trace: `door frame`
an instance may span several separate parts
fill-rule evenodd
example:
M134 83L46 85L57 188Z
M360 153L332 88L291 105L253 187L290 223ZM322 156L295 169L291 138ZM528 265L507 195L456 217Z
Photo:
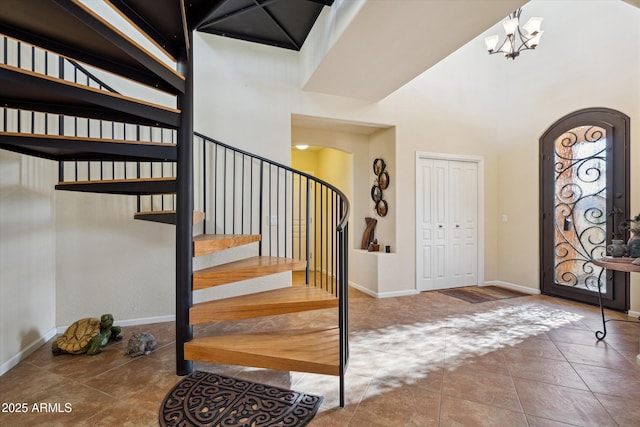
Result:
M596 305L598 304L598 292L570 288L564 289L555 284L554 276L553 243L545 240L545 230L550 226L549 221L554 221L554 216L545 214L544 196L555 184L555 179L551 179L545 172L545 141L553 141L566 131L578 126L592 125L612 129L612 140L623 137L622 153L617 155L622 156L620 161L627 172L624 183L616 182L618 192L622 186L624 193L623 209L626 214L630 215L630 120L628 116L619 111L607 108L596 107L577 110L555 121L539 138L539 204L540 208L539 221L539 259L540 289L542 294L561 297ZM630 286L629 275L624 273L607 271L605 275L607 283L606 292L602 294L602 303L605 307L628 312L630 303ZM606 220L608 233L619 223L610 217ZM623 304L614 303L613 292L623 294ZM612 198L607 197L607 216L611 212L614 204ZM612 179L612 167L607 167L607 180ZM613 148L607 140L607 151L611 152ZM606 235L605 246L610 240L610 235ZM616 283L612 286L611 281L614 277ZM551 277L552 283L548 281L547 277ZM625 221L623 216L619 221Z
M418 201L418 196L423 189L422 183L418 178L418 169L420 160L424 159L437 160L445 160L477 163L477 184L478 188L477 207L477 256L476 260L477 266L477 277L479 285L484 283L484 271L485 223L485 205L484 196L485 192L484 171L484 157L480 156L459 154L443 153L416 151L414 168L416 196L415 200ZM415 281L414 288L419 292L418 287L419 277L419 248L421 240L418 235L419 224L418 223L420 215L418 203L416 201L415 206L414 228L415 246Z

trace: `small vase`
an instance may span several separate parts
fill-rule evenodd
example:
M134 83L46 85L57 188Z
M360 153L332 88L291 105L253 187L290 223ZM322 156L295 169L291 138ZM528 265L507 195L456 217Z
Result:
M627 247L623 242L623 240L615 239L613 239L611 244L607 246L606 250L607 254L613 257L620 257L624 256L627 249Z
M627 248L629 256L633 258L640 258L640 235L638 234L632 234L631 238L628 240L627 244Z

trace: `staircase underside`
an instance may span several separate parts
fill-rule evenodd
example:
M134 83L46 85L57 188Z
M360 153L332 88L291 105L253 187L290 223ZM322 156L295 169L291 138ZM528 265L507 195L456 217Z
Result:
M103 161L176 161L177 157L175 144L93 138L70 136L46 135L9 132L0 132L0 148L12 151L58 161L80 160Z
M175 210L163 210L161 211L156 211L136 212L134 215L134 219L147 221L159 223L175 225L177 219L177 215ZM205 218L204 212L194 211L193 214L193 224L195 225L201 223Z
M179 126L180 114L179 110L145 102L113 93L51 77L8 65L0 64L0 81L4 81L0 88L0 97L5 107L19 109L114 121L153 126L165 125L174 128Z
M183 92L185 87L185 79L174 70L151 54L130 38L126 36L108 22L76 0L3 0L0 18L0 32L43 48L124 76L147 85L175 94ZM182 19L179 15L173 19Z
M176 179L172 177L167 178L145 178L129 179L84 181L62 182L55 186L56 190L99 193L130 195L170 194L176 193Z
M323 289L307 286L295 286L235 297L216 300L196 304L190 308L189 320L192 325L204 323L228 320L235 320L297 312L338 307L338 298Z
M339 375L339 328L329 328L285 330L255 334L243 334L203 337L196 338L184 345L185 359L215 363L257 367L280 370L308 372L329 375Z

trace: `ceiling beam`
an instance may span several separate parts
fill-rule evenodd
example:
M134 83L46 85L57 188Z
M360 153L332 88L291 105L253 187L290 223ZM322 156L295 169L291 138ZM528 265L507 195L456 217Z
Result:
M245 13L279 1L281 0L265 0L262 2L258 2L254 0L254 4L238 9L213 19L215 12L225 4L230 2L232 0L224 0L204 15L200 22L196 26L196 30L210 25L214 25L229 19L234 18Z

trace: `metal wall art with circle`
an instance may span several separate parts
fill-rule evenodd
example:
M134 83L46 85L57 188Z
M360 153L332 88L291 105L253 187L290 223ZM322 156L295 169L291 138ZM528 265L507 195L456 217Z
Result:
M371 189L371 197L373 201L377 203L378 202L382 199L382 191L381 187L377 185L373 185Z
M373 170L375 175L377 176L381 174L385 169L386 168L386 164L383 159L377 158L376 158L373 163Z
M388 211L388 204L383 198L383 190L388 188L390 181L389 175L386 170L386 164L382 158L376 158L373 162L373 170L377 178L374 183L371 189L371 196L373 201L375 202L374 209L379 216L384 217Z
M387 171L383 171L382 173L378 175L378 184L381 189L387 189L389 185L389 175Z

